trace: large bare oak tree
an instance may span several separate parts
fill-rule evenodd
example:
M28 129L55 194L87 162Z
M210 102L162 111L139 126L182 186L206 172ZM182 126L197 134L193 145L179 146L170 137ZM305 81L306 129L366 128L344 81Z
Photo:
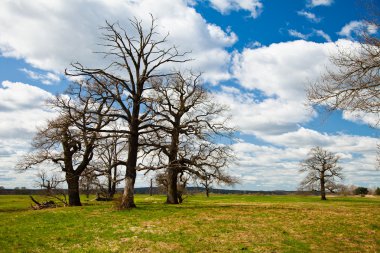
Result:
M128 144L128 156L126 160L126 165L125 186L121 204L121 208L132 208L136 206L134 200L134 187L136 176L136 167L139 149L139 137L146 132L151 120L150 113L144 105L147 99L145 95L146 91L151 89L150 79L166 75L169 73L163 71L163 67L172 63L178 63L188 61L182 57L187 53L179 53L175 46L168 46L167 36L162 36L157 33L156 21L152 18L149 27L144 27L142 22L135 19L130 21L130 30L123 29L118 23L114 24L108 23L102 28L103 32L103 38L105 51L103 53L112 62L107 68L90 68L78 63L72 64L73 69L65 72L72 76L81 76L92 80L100 87L102 91L99 95L109 97L113 100L116 112L113 115L126 124L126 128L117 132L124 134Z

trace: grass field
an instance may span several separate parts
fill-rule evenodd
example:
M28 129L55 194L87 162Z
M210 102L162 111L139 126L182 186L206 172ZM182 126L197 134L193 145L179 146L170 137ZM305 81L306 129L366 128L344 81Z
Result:
M208 199L201 195L189 196L184 204L175 206L162 204L165 196L154 196L140 195L136 197L137 209L121 211L114 210L112 203L89 201L83 198L84 207L66 207L33 211L28 208L31 202L27 196L4 196L0 197L0 252L380 252L380 198L335 197L323 202L316 197L288 196L213 195Z

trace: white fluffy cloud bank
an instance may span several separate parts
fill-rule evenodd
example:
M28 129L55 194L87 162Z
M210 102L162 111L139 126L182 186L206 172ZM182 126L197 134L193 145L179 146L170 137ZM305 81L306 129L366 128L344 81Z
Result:
M54 112L45 109L44 101L53 95L35 86L17 82L2 81L0 88L0 175L0 184L7 187L12 188L16 186L33 186L30 184L34 181L33 172L22 174L15 172L15 165L22 155L30 149L30 142L36 131L36 126L42 126L46 120L54 116Z
M84 0L37 0L35 1L0 1L0 21L1 25L0 36L0 53L4 56L24 59L33 66L47 71L62 72L72 62L78 61L88 66L102 66L104 61L101 55L92 52L99 51L100 35L99 27L104 26L106 20L112 23L118 21L123 26L128 25L129 19L135 17L149 26L150 20L150 12L157 20L159 33L164 34L169 33L169 42L173 45L177 45L180 51L193 51L189 57L196 60L189 63L194 70L202 70L209 81L215 82L230 78L227 71L230 54L224 49L236 43L237 37L232 31L223 31L218 25L210 24L184 0L146 0L142 1L106 0L99 0L89 3ZM253 12L260 4L255 1L251 3L247 1L242 8L252 8Z

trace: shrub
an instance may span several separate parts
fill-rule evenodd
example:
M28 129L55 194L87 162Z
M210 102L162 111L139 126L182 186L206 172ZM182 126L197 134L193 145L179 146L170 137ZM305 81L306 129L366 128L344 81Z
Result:
M377 187L374 193L376 195L380 195L380 188L378 187Z
M367 194L368 194L369 190L368 192L368 188L364 187L359 187L355 189L354 193L355 195L359 195L363 196Z

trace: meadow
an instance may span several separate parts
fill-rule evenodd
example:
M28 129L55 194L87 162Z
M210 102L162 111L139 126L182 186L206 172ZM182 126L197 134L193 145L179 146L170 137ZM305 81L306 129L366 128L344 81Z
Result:
M23 195L0 195L0 252L380 252L380 197L332 197L325 201L320 201L318 197L310 196L271 196L249 195L213 195L209 198L199 195L193 195L186 198L184 203L176 206L163 204L165 196L136 195L137 209L118 211L112 202L98 202L82 197L83 207L63 207L40 210L30 210L30 197Z

